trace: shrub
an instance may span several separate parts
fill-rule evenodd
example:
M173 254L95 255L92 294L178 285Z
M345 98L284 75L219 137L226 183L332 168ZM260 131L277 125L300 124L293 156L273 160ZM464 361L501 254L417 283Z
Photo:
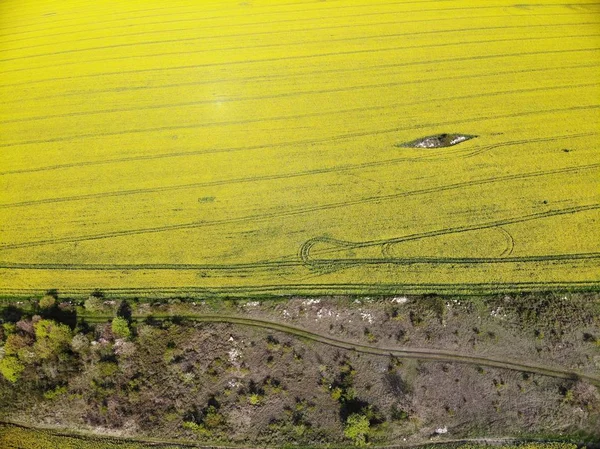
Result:
M414 327L424 324L427 320L437 319L442 325L446 316L446 308L443 299L435 295L426 295L418 301L411 303L411 310L409 314L410 320Z
M200 410L196 407L184 415L183 427L194 432L198 435L207 438L214 436L213 433L218 432L226 427L226 423L225 416L219 411L220 405L218 401L213 397L208 400L208 405L202 410Z
M16 326L13 322L9 322L7 323L3 323L2 325L3 337L6 338L10 335L16 332Z
M100 362L98 365L98 374L100 379L105 379L110 377L117 373L119 369L117 364L112 362Z
M4 356L0 361L0 372L9 382L15 383L19 378L24 369L24 365L19 361L17 357L13 356Z
M280 343L276 338L271 335L267 335L267 349L271 351L275 351L279 349L280 347Z
M54 399L59 396L64 394L67 393L67 387L65 386L59 386L52 390L47 391L43 393L44 398L50 400Z
M55 306L56 302L56 298L53 296L49 295L45 295L39 302L39 307L43 309L49 309Z
M131 334L128 323L126 319L122 317L115 317L112 322L111 328L116 337L121 338L128 338Z
M89 312L93 313L98 312L102 312L105 308L103 303L104 299L101 297L91 295L84 303L84 308Z
M367 438L370 428L370 424L369 420L366 415L360 414L352 414L347 418L346 425L344 431L344 435L348 438L352 440L355 445L360 446L365 446L367 442Z
M184 421L182 425L184 428L190 430L196 434L202 437L210 437L211 433L204 425L189 421Z
M248 402L252 405L256 406L260 404L262 399L261 395L257 394L258 393L253 393L248 396Z
M84 334L78 333L73 338L71 343L71 347L74 351L78 353L82 353L86 351L89 347L90 343L88 339Z
M331 392L331 396L335 401L339 401L341 399L343 392L341 388L337 387L335 388L333 388Z
M404 410L399 408L395 405L392 405L390 412L391 418L392 420L397 421L403 421L408 420L409 416L409 414Z
M57 289L50 289L46 291L45 296L49 296L52 297L57 300L59 296L59 293Z
M206 428L210 429L214 429L219 427L225 424L225 420L223 414L219 413L216 407L211 405L207 407L203 421Z

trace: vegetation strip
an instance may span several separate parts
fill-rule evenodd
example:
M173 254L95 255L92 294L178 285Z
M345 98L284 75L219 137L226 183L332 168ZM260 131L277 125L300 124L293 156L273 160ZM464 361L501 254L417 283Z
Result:
M54 428L49 426L34 426L26 423L8 420L0 420L0 436L2 427L15 427L23 430L35 432L46 432L53 436L63 438L71 438L83 441L90 440L92 445L96 439L105 442L120 444L130 443L143 445L140 449L145 447L170 449L175 447L182 448L219 449L255 449L247 445L240 446L230 445L205 445L198 443L184 441L162 440L125 437L101 436L88 432ZM507 437L495 437L493 438L468 438L426 441L426 443L414 443L399 445L380 445L374 444L369 446L380 449L425 448L432 446L437 446L453 448L461 444L472 444L486 446L504 447L508 445L517 446L524 444L540 444L539 449L546 449L545 444L571 444L589 449L600 448L600 444L581 442L567 442L563 440ZM345 445L336 444L326 446L331 449L343 449L357 447L349 444ZM260 445L261 449L279 449L279 447ZM470 445L468 449L480 449ZM306 448L319 446L301 446ZM564 449L562 448L547 448L551 449Z
M390 294L397 292L408 293L429 293L433 291L444 293L450 292L454 294L460 293L469 295L525 292L564 291L594 292L600 290L600 281L574 281L570 282L527 282L463 283L425 283L415 284L397 283L381 284L349 283L304 285L300 284L266 284L251 286L210 287L189 286L185 287L161 287L157 288L141 287L114 287L102 288L106 292L128 298L146 295L152 298L158 298L176 295L186 297L200 295L213 295L226 296L234 294L238 297L267 298L279 298L283 295L295 294L309 296L328 294L375 294L379 295ZM0 288L0 295L10 301L38 294L40 289L30 288ZM61 292L68 295L87 296L90 289L86 287L72 287L62 289Z

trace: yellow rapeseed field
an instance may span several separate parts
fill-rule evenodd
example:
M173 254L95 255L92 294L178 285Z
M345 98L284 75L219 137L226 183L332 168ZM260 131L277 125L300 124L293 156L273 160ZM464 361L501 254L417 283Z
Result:
M95 288L125 292L207 292L227 294L458 292L598 287L600 283L600 5L592 0L571 3L543 0L517 5L511 0L313 0L161 1L3 0L0 5L0 288L5 295L51 288L82 294ZM444 133L478 136L452 146L437 148L405 147L404 143Z

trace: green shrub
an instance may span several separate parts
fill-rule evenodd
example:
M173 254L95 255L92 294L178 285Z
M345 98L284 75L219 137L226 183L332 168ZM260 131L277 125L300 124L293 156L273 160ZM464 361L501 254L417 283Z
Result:
M219 413L216 407L211 405L207 409L203 421L204 426L209 429L214 429L219 427L225 424L225 419L223 415Z
M65 386L61 386L57 387L53 390L46 391L43 395L45 399L49 399L50 400L55 398L67 392L67 387Z
M16 325L13 323L7 322L2 324L3 332L5 338L10 335L14 333L16 330Z
M111 328L116 337L121 338L126 338L130 337L131 333L128 323L126 319L121 317L115 317L112 322Z
M194 422L190 422L186 421L187 422L183 422L182 426L186 429L190 430L196 434L202 437L209 437L211 436L211 432L202 424L198 424Z
M248 401L250 404L255 406L260 405L260 404L262 400L262 396L256 393L255 393L248 395Z
M118 370L119 369L117 364L113 362L100 362L98 365L98 373L100 377L100 378L104 379L110 377L115 374Z
M331 392L331 396L335 401L339 401L341 398L343 394L343 390L341 388L337 387L335 388L333 388Z
M367 438L370 428L370 424L369 420L366 415L360 414L352 414L347 418L346 425L344 431L344 435L348 438L352 440L355 445L360 446L365 446L367 442Z
M19 361L17 357L13 356L4 356L0 361L0 372L9 382L15 383L19 378L24 369L24 365Z
M102 297L96 296L90 296L84 303L84 307L88 312L95 313L104 311L105 308L103 302L104 304L104 300Z
M409 416L409 414L404 410L399 408L395 405L394 404L391 408L390 415L391 415L391 419L395 421L403 421L408 420Z
M39 304L40 308L45 309L49 309L56 305L56 298L52 296L48 295L45 295L41 300L40 298Z

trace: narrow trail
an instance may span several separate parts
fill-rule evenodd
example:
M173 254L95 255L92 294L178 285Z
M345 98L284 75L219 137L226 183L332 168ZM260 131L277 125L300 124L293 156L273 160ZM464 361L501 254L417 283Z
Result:
M371 346L347 341L316 333L285 324L265 320L225 315L206 315L185 314L176 316L199 322L235 324L283 332L331 346L351 351L380 356L391 356L424 360L461 363L534 373L551 377L566 379L581 379L600 387L600 376L595 376L577 371L522 362L506 359L464 354L457 352L437 349L404 347L398 348ZM112 319L112 316L83 315L79 317L89 322L100 322ZM168 315L153 315L152 318L160 320L172 317ZM145 316L134 316L133 319L140 321L146 318Z
M135 443L147 445L147 447L164 448L170 449L175 448L218 449L252 449L256 448L267 449L278 449L278 446L262 445L258 446L238 445L226 445L178 440L163 440L146 438L107 436L94 433L90 431L73 430L46 425L33 425L23 422L11 420L0 420L0 426L11 426L34 431L46 431L55 436L85 440L100 439L104 441L112 441L117 444L128 443ZM404 444L373 445L369 447L380 449L397 449L422 448L439 445L443 447L450 444L467 444L472 443L500 447L507 445L516 445L529 442L542 443L564 443L564 440L506 437L481 437L479 438L425 439L421 442L412 442ZM600 449L600 444L578 441L571 442L581 448L593 449ZM350 444L335 444L326 446L330 449L352 449L357 446ZM310 446L315 448L319 446Z

